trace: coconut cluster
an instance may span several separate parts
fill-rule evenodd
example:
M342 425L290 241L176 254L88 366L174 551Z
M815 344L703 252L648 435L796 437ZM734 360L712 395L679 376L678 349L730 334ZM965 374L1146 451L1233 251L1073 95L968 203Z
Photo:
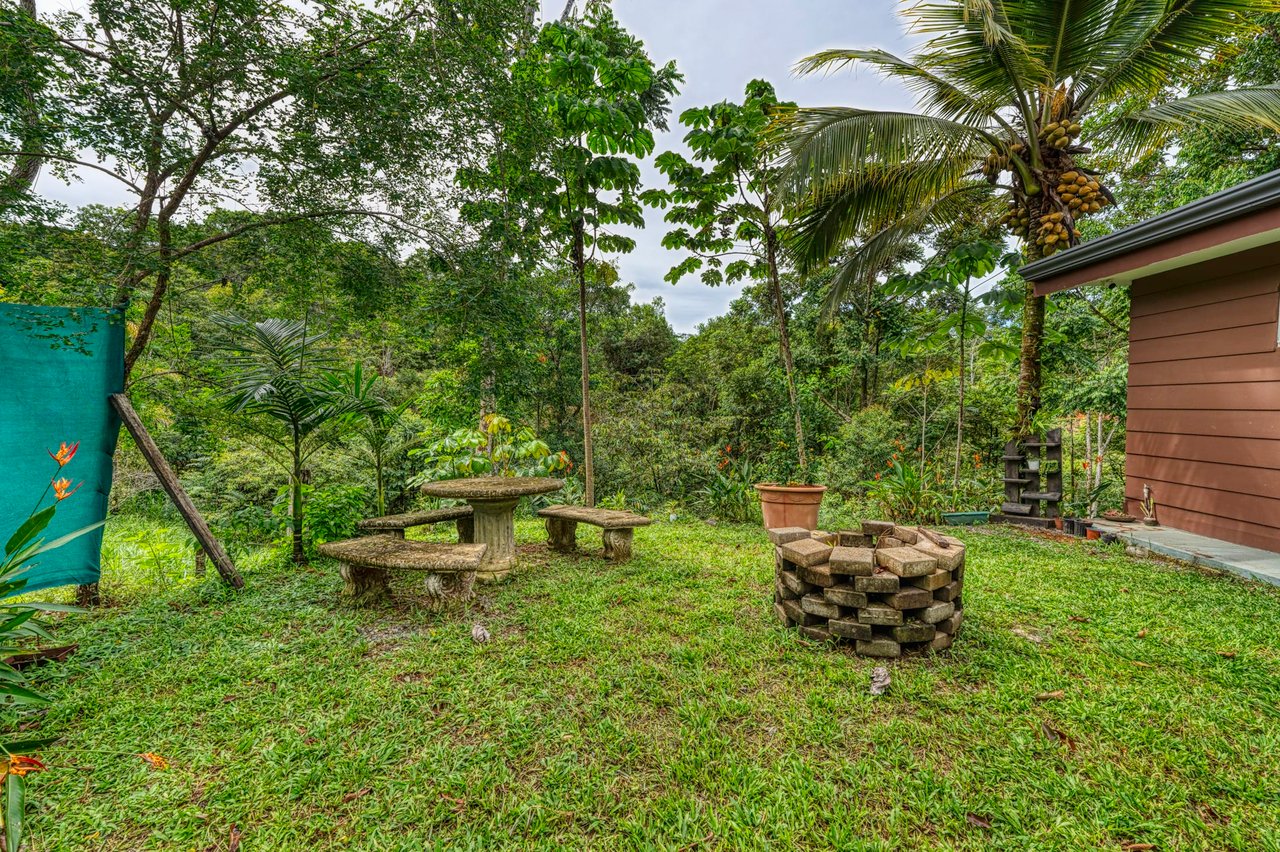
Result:
M1033 256L1045 256L1074 243L1081 235L1075 224L1081 217L1099 212L1110 203L1110 196L1094 174L1075 164L1074 155L1088 152L1076 144L1083 129L1063 91L1054 96L1053 110L1055 117L1036 132L1036 140L1041 166L1036 175L1047 191L1032 196L1017 192L998 222L1027 244ZM1022 166L1030 169L1031 161L1027 145L1018 140L1004 150L993 150L984 161L980 169L988 181L995 184L1002 173L1011 171L1019 175L1012 158L1017 158Z

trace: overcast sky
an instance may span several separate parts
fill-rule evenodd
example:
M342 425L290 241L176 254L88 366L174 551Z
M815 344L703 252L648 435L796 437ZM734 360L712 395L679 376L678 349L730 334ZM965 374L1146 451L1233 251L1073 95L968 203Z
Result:
M773 83L781 99L809 106L838 105L893 109L909 107L913 101L903 88L866 70L829 76L794 77L791 70L797 59L830 47L879 47L898 53L906 51L907 38L893 0L614 0L615 11L622 22L645 43L656 64L675 59L686 80L672 110L671 132L657 136L657 151L684 149L678 115L691 107L742 98L746 83L760 77ZM659 245L666 228L659 210L646 211L646 228L633 234L638 243L635 252L618 259L623 279L636 285L635 299L643 302L660 295L667 305L667 316L677 332L692 332L701 321L724 312L740 286L706 287L689 275L674 287L663 280L664 274L684 257ZM642 168L646 186L664 185L665 179L647 162ZM544 15L558 16L565 5L563 0L543 0Z
M741 99L745 85L755 77L772 81L782 99L805 105L847 105L874 108L904 108L912 103L904 89L867 71L824 77L794 77L790 70L798 59L828 47L879 47L904 53L907 37L896 14L897 0L651 0L615 0L615 9L622 22L645 43L656 64L675 59L686 80L673 108L671 132L657 136L657 152L683 148L677 116L688 107ZM635 252L619 259L623 280L636 284L635 299L645 302L659 295L666 301L668 318L678 332L692 332L701 321L724 312L739 290L737 286L707 288L690 276L675 287L663 281L663 275L683 257L660 246L665 229L660 211L651 210L646 213L647 228L632 235L639 241ZM64 187L45 171L39 179L39 191L73 205L93 202L120 204L126 200L109 177L84 171L84 182ZM559 16L565 0L543 0L544 15L549 19ZM647 163L642 167L646 186L662 185L665 180ZM59 0L55 5L78 6L76 0Z

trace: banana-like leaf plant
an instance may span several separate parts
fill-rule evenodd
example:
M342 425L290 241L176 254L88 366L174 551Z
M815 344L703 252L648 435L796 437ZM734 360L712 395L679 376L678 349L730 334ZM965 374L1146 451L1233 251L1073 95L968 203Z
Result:
M1098 213L1114 200L1100 173L1088 164L1094 146L1122 156L1137 156L1163 147L1178 130L1199 125L1280 131L1280 85L1250 86L1177 98L1169 96L1176 82L1264 14L1280 10L1277 0L929 0L903 9L912 29L930 37L913 56L901 57L879 49L830 49L803 59L797 69L807 74L865 65L906 86L917 96L916 112L837 107L800 109L778 128L787 164L784 192L795 214L795 253L811 267L841 256L828 296L828 309L835 309L852 286L882 270L886 259L919 232L965 221L1003 224L1020 240L1027 258L1039 258L1078 243L1080 218ZM1026 433L1040 404L1044 300L1026 285L1018 393L1018 429ZM855 235L873 234L850 251Z

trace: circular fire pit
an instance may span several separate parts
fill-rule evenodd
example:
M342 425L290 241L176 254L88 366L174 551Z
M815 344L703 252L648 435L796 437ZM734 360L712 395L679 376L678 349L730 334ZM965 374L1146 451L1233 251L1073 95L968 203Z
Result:
M949 648L963 620L961 592L965 565L965 546L957 539L922 528L900 526L881 521L863 521L860 530L833 533L796 528L769 529L768 534L775 547L775 613L785 627L797 627L805 636L819 641L852 641L857 655L895 658L912 652L939 651Z

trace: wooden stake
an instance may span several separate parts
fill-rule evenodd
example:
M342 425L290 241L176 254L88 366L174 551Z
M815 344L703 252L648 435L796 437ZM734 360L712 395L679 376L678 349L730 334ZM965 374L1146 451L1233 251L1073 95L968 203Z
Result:
M931 531L922 527L915 527L918 533L932 543L942 549L948 549L952 546L947 542Z
M210 559L225 582L236 590L244 587L244 580L181 485L176 475L149 434L129 400L124 394L114 394L109 397L111 405L119 415L165 490L185 520L200 546Z

